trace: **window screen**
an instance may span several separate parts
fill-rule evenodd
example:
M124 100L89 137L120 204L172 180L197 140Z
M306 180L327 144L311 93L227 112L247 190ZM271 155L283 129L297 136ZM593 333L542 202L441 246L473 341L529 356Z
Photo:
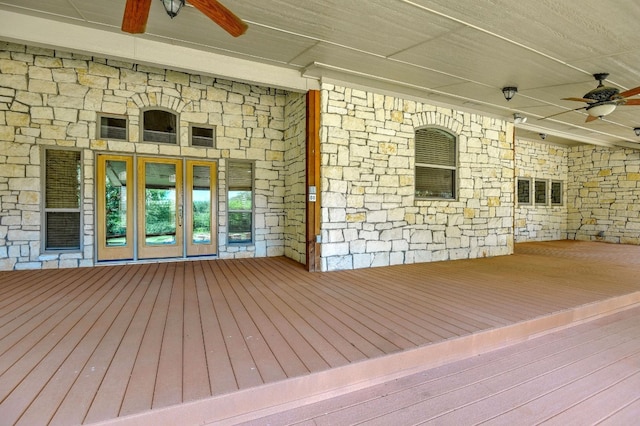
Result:
M452 199L456 198L456 139L454 135L440 129L426 128L417 130L415 136L415 197L420 198L431 198Z
M45 155L45 192L44 196L45 230L44 244L46 250L65 250L80 249L80 234L81 224L80 217L81 195L81 155L80 151L46 150Z

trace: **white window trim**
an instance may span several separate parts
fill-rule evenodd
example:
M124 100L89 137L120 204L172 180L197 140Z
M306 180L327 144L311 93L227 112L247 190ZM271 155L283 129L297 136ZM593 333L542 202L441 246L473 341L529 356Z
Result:
M414 134L414 144L417 144L417 139L415 135L420 130L437 129L445 132L454 137L454 153L455 157L454 161L455 165L453 166L440 165L436 164L422 163L415 161L414 168L414 180L416 175L418 167L433 168L448 170L452 170L454 173L454 180L452 189L453 193L453 197L423 196L415 196L415 182L414 185L414 196L416 201L454 201L458 200L459 186L459 175L458 171L459 167L459 151L458 153L459 145L459 136L447 128L443 128L436 126L424 126L419 128L415 129ZM416 155L417 145L414 148L414 160L418 156Z

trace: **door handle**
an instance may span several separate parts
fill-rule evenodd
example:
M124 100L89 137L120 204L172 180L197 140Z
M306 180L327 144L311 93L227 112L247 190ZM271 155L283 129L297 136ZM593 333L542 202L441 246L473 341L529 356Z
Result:
M182 227L183 215L183 207L181 204L178 209L178 224L181 228Z

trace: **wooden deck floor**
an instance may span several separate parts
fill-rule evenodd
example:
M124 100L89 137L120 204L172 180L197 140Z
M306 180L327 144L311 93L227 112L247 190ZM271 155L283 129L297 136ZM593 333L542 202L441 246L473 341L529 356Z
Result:
M336 387L355 389L410 370L440 364L531 337L544 331L608 314L640 303L640 247L567 241L519 244L514 256L326 273L307 273L301 266L285 258L162 263L63 270L0 272L0 425L71 424L106 422L125 424L176 424L196 424L234 416L244 411L280 403L283 391L329 396ZM465 348L456 359L455 348ZM426 356L425 348L436 351Z

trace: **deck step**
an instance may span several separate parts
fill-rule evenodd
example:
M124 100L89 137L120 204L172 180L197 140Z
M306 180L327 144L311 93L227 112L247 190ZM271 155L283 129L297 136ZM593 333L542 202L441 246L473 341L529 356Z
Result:
M146 425L205 424L232 425L279 413L303 405L310 404L411 375L418 372L506 347L636 307L640 307L640 291L591 303L502 327L498 327L388 355L353 363L340 367L274 382L213 397L118 418L95 424L102 425Z

